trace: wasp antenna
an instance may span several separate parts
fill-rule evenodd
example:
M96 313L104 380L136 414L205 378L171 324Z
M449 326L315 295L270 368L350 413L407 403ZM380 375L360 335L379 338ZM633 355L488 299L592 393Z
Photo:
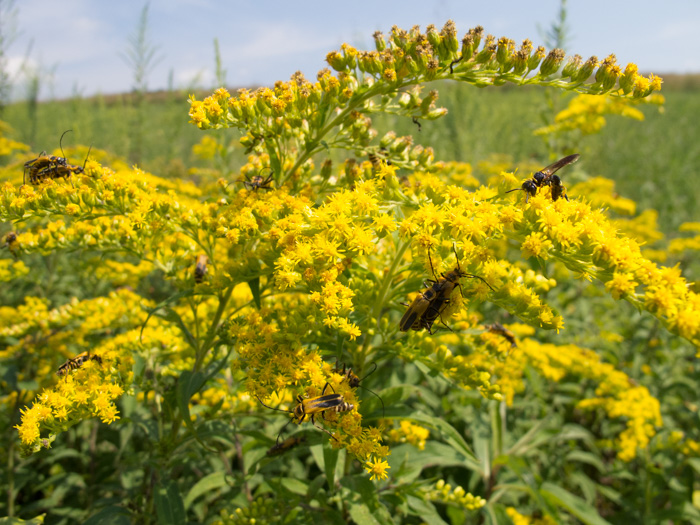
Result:
M257 395L256 397L261 404L266 408L278 411L289 413L294 413L293 411L276 408L269 406L262 402L262 401Z
M280 444L279 443L279 440L284 431L289 424L293 421L294 421L294 418L292 418L284 425L278 434L278 436L276 440L276 445Z
M432 271L434 276L436 279L436 281L439 281L439 279L435 272L433 264L431 259L430 252L430 246L428 249L428 257L431 268Z
M516 191L522 190L522 188L514 188L516 189L509 190L504 193L510 193Z
M475 278L479 279L480 280L486 284L491 290L495 292L495 289L483 278L477 275L469 274L465 274L466 277Z
M86 156L83 167L83 172L84 170L91 151L92 145L91 143L91 145Z
M362 381L363 380L376 371L377 367L377 366L376 362L373 362L374 368L359 380L360 381Z
M315 427L321 430L329 435L333 440L338 441L332 433L326 429L316 424L314 420L313 424Z
M373 391L361 385L358 385L358 387L363 388L363 389L368 391L378 398L381 404L382 408L382 418L385 418L385 406L381 397Z
M67 134L68 132L72 132L72 129L71 129L64 131L64 132L61 136L59 142L60 148L64 159L66 159L65 153L63 152L62 145L62 140L66 133Z
M329 382L325 382L327 383L325 384L321 394L322 396L325 395L326 388L330 386L334 394L335 392L335 391L332 386L331 386Z

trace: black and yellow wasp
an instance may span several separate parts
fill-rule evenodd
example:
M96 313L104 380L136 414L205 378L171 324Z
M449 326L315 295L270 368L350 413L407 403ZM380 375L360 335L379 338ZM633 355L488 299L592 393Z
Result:
M240 180L249 191L256 191L260 189L271 190L270 184L272 181L274 174L273 170L267 178L263 178L263 176L259 174L266 169L272 169L270 168L263 168L258 174L251 177L247 174L245 174L246 180Z
M280 455L306 442L306 437L302 436L301 437L293 436L288 438L282 442L276 444L269 449L266 453L267 456L271 457Z
M265 407L270 409L293 414L293 417L284 426L280 431L276 442L279 443L279 439L287 425L293 421L300 425L308 415L313 425L329 435L332 439L336 439L329 431L315 423L315 415L320 414L324 420L326 411L337 412L348 412L355 408L353 404L346 402L341 394L325 394L326 388L331 385L327 382L323 389L321 396L310 398L304 398L300 393L297 397L297 404L294 410L284 410L268 406L258 398L258 401Z
M455 268L449 272L443 274L442 278L438 278L435 271L428 251L428 257L435 280L428 279L424 284L427 288L429 282L431 287L419 294L404 314L399 324L400 330L405 332L411 329L418 331L424 328L431 334L434 322L439 317L445 326L447 326L441 318L442 313L449 303L452 293L456 287L462 288L459 280L464 277L481 279L492 291L493 289L482 277L464 272L461 268L455 247L453 247L457 263Z
M202 282L207 272L207 268L208 258L206 254L201 254L197 257L196 261L194 273L194 279L197 284Z
M521 190L526 192L526 204L531 196L535 196L538 189L544 186L550 186L552 199L554 201L563 196L567 200L569 200L564 187L559 176L554 174L563 167L576 162L580 158L580 154L574 154L563 158L535 173L531 179L527 179L523 182L521 187L505 192L508 193Z
M28 179L30 184L36 185L48 179L62 178L67 179L73 174L79 174L83 173L92 147L90 147L83 166L76 166L68 164L66 156L60 157L46 155L45 151L41 153L38 157L25 163L24 168L24 184ZM68 130L61 135L60 144L62 154L62 139L64 135L73 130Z
M78 369L86 362L91 359L95 361L99 364L102 364L102 360L99 356L95 355L90 356L89 352L84 352L73 358L67 360L64 364L59 367L57 371L57 375L62 376L69 371Z

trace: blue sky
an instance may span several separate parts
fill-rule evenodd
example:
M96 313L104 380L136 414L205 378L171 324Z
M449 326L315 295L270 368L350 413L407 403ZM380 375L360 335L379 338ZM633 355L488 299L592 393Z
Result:
M416 24L422 28L431 23L441 27L450 18L456 22L460 37L471 27L481 24L488 33L517 40L529 38L537 45L542 43L542 33L558 15L559 0L441 0L433 2L412 0L296 1L150 0L149 40L157 46L161 59L148 76L148 89L166 89L171 73L175 88L212 87L215 81L213 40L218 37L228 87L270 85L300 69L310 79L325 65L324 56L344 42L371 49L373 31L387 32L394 23L407 29ZM131 69L121 57L128 45L128 38L135 33L144 1L125 0L110 2L90 0L20 0L16 2L18 34L8 52L11 67L17 68L31 43L30 63L44 72L41 99L67 97L76 91L84 96L130 91L133 85ZM635 62L643 72L666 73L700 73L700 45L696 36L700 31L700 1L690 0L568 0L568 24L571 36L567 53L603 57L614 51L620 63ZM17 72L13 97L21 97L26 90Z

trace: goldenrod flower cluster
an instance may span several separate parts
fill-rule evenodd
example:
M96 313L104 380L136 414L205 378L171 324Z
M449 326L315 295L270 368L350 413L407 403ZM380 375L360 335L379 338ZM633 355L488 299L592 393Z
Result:
M392 428L388 433L389 439L394 442L405 443L409 443L420 450L424 450L426 442L430 435L430 431L428 429L412 423L407 420L401 420L399 424L399 428Z

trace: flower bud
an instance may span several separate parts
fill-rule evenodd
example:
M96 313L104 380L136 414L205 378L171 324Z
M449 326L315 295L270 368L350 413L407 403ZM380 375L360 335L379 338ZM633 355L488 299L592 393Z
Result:
M564 58L565 54L563 50L557 48L551 51L544 60L541 65L539 74L543 77L549 76L555 73L559 68Z
M373 36L375 43L375 47L378 52L383 52L386 48L386 42L384 36L380 31L376 31L373 35Z
M345 61L343 57L338 51L333 51L328 53L326 57L326 61L331 67L337 71L343 71L345 68Z
M626 94L630 93L634 87L635 80L638 75L638 69L637 65L633 63L629 63L626 67L624 72L619 80L620 87L625 95Z
M574 77L571 79L576 82L585 82L591 75L595 69L598 65L598 60L596 56L591 56L580 68Z
M441 33L442 43L446 51L452 56L458 51L459 47L459 41L457 37L456 27L453 20L448 20L443 27Z
M426 36L429 42L433 47L434 49L438 49L442 41L442 39L436 28L432 23L426 29Z
M578 71L581 66L582 58L580 55L574 55L573 57L569 57L569 59L564 67L562 71L562 78L572 78Z
M528 61L528 69L535 70L539 65L546 55L545 47L539 46L535 51L530 57Z
M501 37L498 41L497 47L496 58L498 62L501 66L505 66L506 72L511 66L511 59L515 46L514 41L506 37Z
M492 35L487 35L485 43L483 48L476 56L475 61L480 64L485 64L491 61L495 54L496 50L495 37Z

